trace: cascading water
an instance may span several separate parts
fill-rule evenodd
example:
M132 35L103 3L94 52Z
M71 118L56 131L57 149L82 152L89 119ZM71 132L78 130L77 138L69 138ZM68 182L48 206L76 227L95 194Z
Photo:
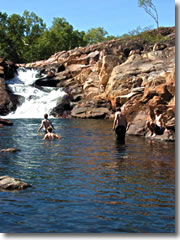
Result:
M7 84L10 89L14 94L22 96L23 102L20 106L18 106L15 112L10 113L10 114L6 116L9 118L42 118L44 115L44 113L50 113L50 112L60 101L66 94L62 89L57 89L50 87L41 87L40 89L33 86L32 85L39 77L39 71L34 69L32 69L18 68L18 73L13 79L6 81Z

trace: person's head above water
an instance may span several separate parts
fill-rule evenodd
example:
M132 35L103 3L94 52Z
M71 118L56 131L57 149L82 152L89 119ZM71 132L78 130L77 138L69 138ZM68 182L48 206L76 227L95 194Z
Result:
M50 132L51 134L52 130L52 127L48 127L47 129L49 133Z
M44 114L44 118L47 119L48 118L48 114L46 114L48 113Z

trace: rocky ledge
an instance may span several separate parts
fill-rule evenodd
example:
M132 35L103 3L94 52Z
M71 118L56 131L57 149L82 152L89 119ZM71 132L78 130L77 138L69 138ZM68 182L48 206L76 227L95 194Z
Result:
M34 83L35 87L48 86L58 88L63 88L67 94L61 103L52 110L51 114L57 117L96 118L113 118L115 107L119 105L126 109L127 118L130 125L128 130L128 134L147 136L146 121L154 118L153 111L156 107L163 113L166 124L172 135L175 128L175 28L160 28L159 32L163 37L164 40L151 45L147 41L140 39L118 39L84 47L80 47L72 50L59 52L55 54L46 60L20 65L17 66L22 66L41 69L41 78ZM5 115L10 111L18 106L18 97L9 92L5 83L5 72L3 67L4 79L1 74L0 83L0 92L1 96L0 105L0 114ZM175 138L175 135L171 139Z

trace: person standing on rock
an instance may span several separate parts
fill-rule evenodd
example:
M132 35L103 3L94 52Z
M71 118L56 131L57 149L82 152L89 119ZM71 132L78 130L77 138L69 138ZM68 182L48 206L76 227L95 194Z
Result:
M152 137L155 137L157 135L162 135L164 133L165 127L165 126L162 114L160 114L160 112L157 108L154 112L155 117L154 121L148 122L147 123L147 127L148 127L150 131L150 135L148 136Z
M47 129L48 127L52 127L52 129L55 129L52 123L48 118L48 114L46 114L48 113L44 114L44 120L42 120L41 124L37 132L40 133L40 131L43 127L45 133L47 133Z
M120 110L122 109L119 107L116 108L116 109L113 125L113 129L115 132L118 140L119 140L123 143L125 143L125 139L127 124L127 120L125 114L125 112Z

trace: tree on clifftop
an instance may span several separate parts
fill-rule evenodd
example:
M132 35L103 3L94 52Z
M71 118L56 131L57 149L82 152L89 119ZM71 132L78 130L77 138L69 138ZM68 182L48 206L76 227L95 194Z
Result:
M37 51L34 51L34 46L39 38L46 29L46 25L44 24L42 19L38 17L35 13L29 13L28 11L24 11L23 17L17 14L13 14L9 16L5 13L0 13L0 56L4 58L12 61L18 63L34 61L37 59L36 54Z
M156 23L157 27L158 30L159 26L159 23L158 14L157 10L155 6L152 2L152 0L138 0L139 6L139 7L143 7L147 14L148 14L153 18Z
M107 33L103 28L99 27L97 28L93 28L89 30L88 31L86 35L84 36L84 40L89 44L93 44L97 43L102 42L106 39L105 36L106 34L107 36Z
M83 40L84 32L74 31L73 26L67 22L65 18L54 18L52 27L49 30L51 42L51 44L54 49L54 53L58 51L67 50L65 51L72 49L76 47L83 46L85 45L85 42Z

